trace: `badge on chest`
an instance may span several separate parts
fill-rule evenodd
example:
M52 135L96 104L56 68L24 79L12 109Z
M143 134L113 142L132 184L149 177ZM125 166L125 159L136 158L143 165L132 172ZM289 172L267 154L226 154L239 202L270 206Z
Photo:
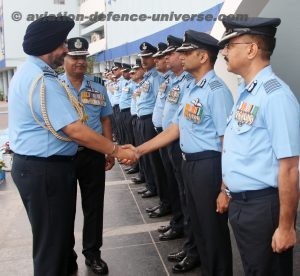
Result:
M192 121L197 124L200 124L201 121L203 116L203 106L199 99L200 98L197 98L190 103L186 103L185 107L184 108L184 117L188 120Z
M106 102L105 98L103 94L98 92L88 91L86 90L81 92L81 102L84 104L88 104L102 106L106 106Z
M259 107L249 103L242 101L239 106L235 114L235 120L237 120L239 126L241 126L244 124L252 125L256 117Z
M175 104L177 104L180 96L180 87L178 86L176 86L172 88L169 94L167 99L168 101L169 102Z

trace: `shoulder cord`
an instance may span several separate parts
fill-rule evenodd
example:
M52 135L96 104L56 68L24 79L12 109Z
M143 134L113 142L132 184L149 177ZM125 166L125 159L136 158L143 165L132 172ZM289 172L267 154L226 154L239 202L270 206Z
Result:
M32 115L36 122L42 127L50 131L57 139L68 142L73 140L69 138L61 135L57 133L57 132L53 127L50 121L47 113L45 97L45 88L44 79L43 75L40 75L32 84L29 95L29 103ZM40 91L40 95L41 107L42 116L45 122L44 126L37 118L34 112L32 102L33 92L37 85L40 80L42 80ZM86 116L83 111L83 106L76 98L72 93L65 83L61 82L57 80L62 87L63 87L66 92L69 99L79 116L79 117L82 122L86 121Z

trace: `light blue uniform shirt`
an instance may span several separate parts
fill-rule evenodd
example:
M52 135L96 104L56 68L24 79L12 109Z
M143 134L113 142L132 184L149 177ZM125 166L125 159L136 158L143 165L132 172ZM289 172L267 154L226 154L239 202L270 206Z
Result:
M98 83L92 81L90 76L85 75L80 88L79 91L76 90L68 79L66 73L59 77L61 80L65 81L68 86L72 92L78 99L84 106L84 111L88 117L86 124L92 129L101 135L103 133L102 124L100 118L108 116L112 114L112 109L105 87Z
M113 93L112 95L113 87L114 82L110 80L106 80L108 81L105 81L105 85L107 93L111 106L112 106L113 98Z
M155 104L152 117L152 121L154 126L157 127L162 127L162 115L164 108L165 103L167 94L169 92L172 79L173 76L174 78L174 74L170 71L167 72L161 75L161 79L159 87L159 90L157 95Z
M186 72L182 72L179 76L175 76L172 80L171 85L171 87L167 95L165 104L162 117L162 124L163 130L167 129L170 125L175 114L181 102L183 96L186 90L187 85L193 80L193 78L190 74Z
M202 151L212 150L221 152L221 143L220 136L223 136L225 131L227 118L230 113L233 103L233 99L231 93L223 81L215 74L214 70L210 70L199 82L193 81L183 98L177 113L174 117L173 122L179 126L180 134L180 146L183 152L187 153L204 152Z
M141 93L139 97L137 97L137 114L140 118L140 116L148 115L153 113L154 105L155 105L156 97L158 93L159 85L160 81L160 77L156 69L152 67L152 69L144 74L144 79L142 85Z
M60 83L54 70L42 60L37 57L29 56L24 64L17 71L11 81L9 91L9 139L11 149L18 154L42 157L48 157L54 155L62 155L73 156L77 151L77 144L73 142L66 142L58 139L49 131L38 124L35 120L30 109L30 98L29 94L32 85L37 78L44 74L46 110L50 121L53 127L61 136L65 136L61 129L70 124L78 120L79 118L74 108L68 98L66 92ZM41 81L39 81L33 93L32 100L32 105L35 115L42 124L45 125L41 112L40 93Z
M278 175L279 163L278 159L287 157L298 156L300 153L300 117L299 104L288 86L272 72L271 66L268 66L260 71L249 85L242 84L239 88L239 96L237 101L233 108L232 113L229 119L224 138L224 143L222 159L222 164L223 178L225 183L232 192L239 192L249 190L258 190L270 187L278 187Z
M133 82L129 79L130 80L123 79L122 84L122 92L119 101L119 106L121 110L123 109L130 108L131 104L131 102L133 91Z
M139 82L141 83L132 82L133 92L132 96L131 103L130 111L132 116L135 115L137 115L137 106L136 108L137 97L139 97L141 89L141 88L143 81Z
M112 84L112 88L113 94L111 98L111 104L112 106L119 105L119 101L122 91L122 83L124 79L122 76L116 81L116 82Z

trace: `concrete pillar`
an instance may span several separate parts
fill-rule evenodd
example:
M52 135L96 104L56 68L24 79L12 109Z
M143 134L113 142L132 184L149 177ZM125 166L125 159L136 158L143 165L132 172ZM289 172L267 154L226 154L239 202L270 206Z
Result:
M13 69L9 69L7 72L7 77L8 85L7 94L4 94L4 99L6 100L8 99L9 85L11 80L13 76Z
M4 96L4 100L7 94L8 96L8 82L7 75L7 71L3 71L5 72L2 72L3 88Z

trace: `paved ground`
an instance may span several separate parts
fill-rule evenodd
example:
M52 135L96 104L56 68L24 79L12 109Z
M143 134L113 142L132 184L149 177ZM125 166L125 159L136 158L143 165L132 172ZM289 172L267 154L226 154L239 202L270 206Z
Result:
M108 263L111 276L155 276L172 275L171 269L172 264L167 261L167 253L180 248L183 239L161 243L158 239L157 226L168 223L169 217L149 219L144 208L155 205L159 199L141 199L136 190L142 186L131 184L118 163L111 172L107 173L104 222L104 244L102 250L102 256ZM6 181L0 185L0 276L33 276L31 253L31 232L29 223L24 209L15 186L9 173L6 173ZM84 259L81 254L81 233L83 217L80 206L80 195L78 192L78 198L75 230L76 242L76 250L79 256L78 260L79 270L77 276L89 276L94 274L88 270L84 264ZM234 261L234 276L243 275L239 255L232 237ZM294 269L295 275L300 275L300 244L298 243L295 249L295 260ZM0 126L7 127L6 116L5 111L7 105L0 101ZM201 275L200 270L196 270L184 275ZM298 233L300 225L298 221Z

